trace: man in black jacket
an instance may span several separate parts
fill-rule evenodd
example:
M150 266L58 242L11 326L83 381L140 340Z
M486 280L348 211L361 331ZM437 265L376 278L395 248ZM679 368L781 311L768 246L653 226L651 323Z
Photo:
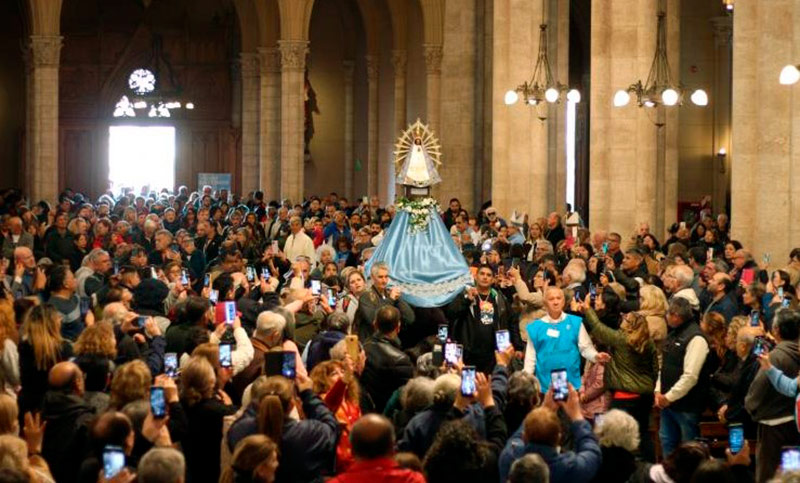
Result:
M390 271L388 264L381 262L377 262L371 268L370 272L372 283L372 287L362 293L354 320L354 329L362 340L366 340L372 333L372 325L380 308L387 306L396 307L401 315L403 324L410 325L414 323L415 317L414 312L408 303L401 299L401 292L399 288L388 286L390 279L389 275Z
M42 410L42 420L46 423L42 447L42 455L49 464L52 475L57 482L75 482L87 448L89 423L95 416L94 409L83 401L84 383L80 368L72 362L60 362L51 368L48 378L49 389L45 395Z
M798 433L796 427L794 413L794 398L785 396L776 391L770 382L765 371L759 371L752 383L745 399L745 407L754 421L758 423L758 432L756 454L756 479L759 483L771 479L780 462L781 447L798 444ZM794 310L782 309L777 312L773 324L773 334L779 342L775 349L769 353L769 361L789 378L796 378L800 369L800 353L798 349L798 338L800 338L800 313Z
M364 388L371 396L378 411L382 412L393 392L413 377L414 367L409 357L402 351L398 336L401 327L400 312L394 306L383 306L378 311L374 322L375 334L366 341L364 347L367 357L366 365L360 381Z
M448 306L446 312L448 320L450 321L449 334L452 340L462 344L464 348L463 358L464 364L475 365L479 372L490 374L495 364L495 331L500 330L508 330L510 313L508 304L503 294L493 289L494 273L490 265L482 265L478 270L475 279L477 288L468 287L462 295L457 296Z

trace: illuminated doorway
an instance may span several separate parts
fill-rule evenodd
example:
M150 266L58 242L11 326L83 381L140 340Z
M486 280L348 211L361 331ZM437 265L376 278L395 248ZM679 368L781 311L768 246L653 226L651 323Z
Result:
M117 194L124 188L132 188L137 195L144 186L149 187L149 191L159 191L163 188L174 191L175 167L175 128L170 126L147 126L118 125L109 127L109 180L111 188Z

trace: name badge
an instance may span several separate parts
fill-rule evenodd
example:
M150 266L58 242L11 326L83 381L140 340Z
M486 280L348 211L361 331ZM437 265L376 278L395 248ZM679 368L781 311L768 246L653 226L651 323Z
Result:
M546 333L548 337L558 338L560 335L559 331L551 328L552 329L547 329Z

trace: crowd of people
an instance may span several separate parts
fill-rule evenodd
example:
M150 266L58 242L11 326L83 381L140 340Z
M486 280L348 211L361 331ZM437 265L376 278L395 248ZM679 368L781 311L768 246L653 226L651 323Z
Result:
M392 277L392 267L379 261L364 269L396 213L374 197L351 202L333 193L294 204L266 200L260 191L242 197L205 186L195 193L182 186L176 192L108 193L94 201L67 189L56 205L30 203L18 190L0 191L1 280L0 289L0 482L426 482L653 482L658 483L799 481L800 455L797 417L800 323L796 294L800 280L800 249L754 260L750 250L729 237L728 217L704 211L671 227L663 238L643 223L630 235L565 225L566 214L552 213L541 219L515 214L506 221L489 202L473 214L453 198L440 214L475 278L443 308L409 306ZM731 435L708 440L704 427L727 428Z

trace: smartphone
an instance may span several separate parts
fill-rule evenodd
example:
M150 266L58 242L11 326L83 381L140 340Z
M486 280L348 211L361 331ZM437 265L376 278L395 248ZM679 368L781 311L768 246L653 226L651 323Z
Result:
M277 254L280 250L279 249L279 244L277 240L274 241L273 240L271 245L273 254Z
M781 303L781 307L786 308L790 306L790 299L788 298L783 298Z
M204 279L203 286L205 287L209 287L210 285L210 275L211 274L207 273L204 275Z
M346 353L350 356L354 363L359 360L360 352L360 348L358 335L345 335L345 341Z
M768 253L764 253L762 256L762 260L765 264L769 264L771 260L771 255Z
M444 359L447 363L455 365L458 361L457 352L457 344L453 342L449 342L444 345Z
M232 345L229 343L219 343L219 359L221 367L226 368L230 368L232 365Z
M487 252L491 251L492 247L492 239L488 239L482 243L482 247L481 248L483 252Z
M186 285L190 284L189 283L189 277L188 270L182 268L181 273L181 284Z
M296 357L294 352L290 351L282 351L281 375L289 379L296 379Z
M262 280L264 281L268 281L270 278L270 273L269 269L265 267L266 268L262 268L261 275Z
M329 290L328 293L328 304L331 308L335 308L337 302L336 298L336 294L331 290Z
M511 345L510 340L510 335L508 330L499 330L495 332L496 347L498 351L503 352Z
M369 202L369 200L367 196L364 196L362 199L362 203L365 205L367 205Z
M681 221L679 224L679 228L682 229L686 229L686 225L687 226L685 221Z
M729 445L731 453L737 453L742 450L743 445L744 441L744 434L743 425L740 423L733 423L729 425Z
M151 267L151 278L154 279L158 279L158 276L157 271L155 267Z
M457 362L459 360L463 360L463 345L461 344L456 344L455 354Z
M442 366L444 362L443 349L441 345L437 344L433 346L432 355L432 365L438 368Z
M778 287L777 292L778 296L780 299L784 299L784 291L783 287Z
M708 248L707 253L707 260L713 260L714 250L713 248Z
M461 392L462 396L469 397L473 396L476 391L476 371L475 366L465 366L461 372Z
M602 425L603 420L604 416L604 413L594 413L594 427L596 428Z
M87 297L81 297L80 300L80 311L81 317L83 317L89 312L91 303L91 299Z
M167 407L163 387L152 386L150 389L150 407L154 418L164 418L167 413Z
M609 242L604 242L602 246L602 252L604 255L608 253Z
M741 275L741 281L746 285L751 285L754 281L755 277L755 273L754 269L750 268L746 268L742 270Z
M246 269L246 277L248 281L252 283L255 279L255 269L251 266L247 266Z
M106 480L113 478L125 467L125 454L121 446L106 445L104 449L103 454L103 466L104 476Z
M144 328L148 318L148 316L140 315L137 320L137 326L140 328Z
M551 371L551 385L553 389L553 397L554 401L564 401L568 398L569 388L568 389L567 373L566 369L556 369Z
M113 275L119 275L120 271L119 263L118 261L114 261L113 268Z
M760 322L759 317L759 312L754 310L755 311L751 311L750 318L750 325L753 327L758 327Z
M178 364L177 353L173 352L168 352L170 353L165 353L164 357L165 373L168 377L173 378L177 375Z
M756 336L754 342L752 352L757 357L770 351L770 345L768 341L765 336Z
M225 324L232 325L236 317L236 303L232 301L224 301L225 319L224 318Z
M439 324L438 327L437 333L437 337L442 344L446 343L448 338L448 325L443 324Z
M800 447L796 446L787 446L782 449L781 458L781 468L783 472L788 472L798 470L800 470Z
M209 295L209 299L212 304L216 304L218 301L219 294L218 290L211 289Z
M317 296L319 296L321 292L321 282L318 280L312 280L311 283L311 291L312 295Z

